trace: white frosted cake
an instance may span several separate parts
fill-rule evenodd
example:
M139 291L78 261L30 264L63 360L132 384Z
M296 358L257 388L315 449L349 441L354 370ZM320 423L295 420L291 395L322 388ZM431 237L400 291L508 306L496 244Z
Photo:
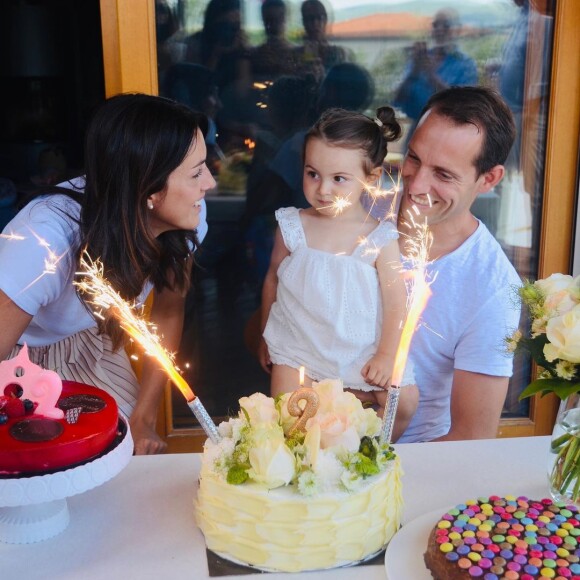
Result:
M327 380L292 395L287 394L275 401L260 393L240 399L239 416L219 425L222 440L217 444L207 441L204 451L196 504L196 520L205 537L208 548L224 558L263 569L290 572L331 568L365 560L381 550L398 529L402 508L400 461L389 445L380 445L377 438L382 423L373 409L364 409L355 396L343 391L341 382ZM307 407L302 416L303 428L295 425L306 403ZM317 409L311 409L311 394L318 398ZM292 408L298 399L299 412ZM300 400L305 391L309 400ZM289 403L294 416L288 412Z

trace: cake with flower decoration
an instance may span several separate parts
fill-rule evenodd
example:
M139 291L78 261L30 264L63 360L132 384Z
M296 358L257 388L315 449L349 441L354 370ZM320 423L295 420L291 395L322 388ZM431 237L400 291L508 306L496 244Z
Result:
M196 520L205 537L207 548L227 559L269 571L297 572L337 567L364 560L381 551L398 529L402 510L401 471L399 459L390 446L379 442L381 422L373 409L364 409L353 393L344 392L341 381L326 380L275 399L259 393L240 399L240 413L217 427L222 438L219 443L205 442L196 503Z
M43 369L29 361L26 345L15 358L0 362L0 478L44 474L75 466L95 458L107 450L117 437L120 424L117 405L114 399L101 389L70 381L62 381L56 372Z
M424 558L426 566L435 580L457 580L475 578L486 580L513 579L527 580L540 579L580 579L580 550L577 545L580 534L580 518L577 507L549 499L531 500L522 496L492 496L459 504L442 515L430 534Z

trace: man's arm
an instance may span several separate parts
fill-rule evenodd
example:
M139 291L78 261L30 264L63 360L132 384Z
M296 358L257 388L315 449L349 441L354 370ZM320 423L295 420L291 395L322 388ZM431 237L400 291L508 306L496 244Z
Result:
M505 377L499 377L460 370L455 370L451 395L451 427L449 432L435 441L461 440L495 438L503 405L506 397L509 379Z

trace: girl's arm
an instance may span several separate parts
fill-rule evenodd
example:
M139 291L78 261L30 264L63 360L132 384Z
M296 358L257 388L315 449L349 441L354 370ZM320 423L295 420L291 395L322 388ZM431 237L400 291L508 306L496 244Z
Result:
M381 336L377 351L364 367L361 372L367 383L376 386L385 387L389 385L393 369L394 360L399 343L406 310L406 292L399 257L399 247L397 241L394 240L382 248L376 262L381 294L383 316L381 328Z
M278 280L277 272L281 263L290 253L286 247L279 226L276 231L273 249L270 262L269 268L265 277L262 292L261 319L261 335L264 332L272 305L276 299ZM270 373L270 360L266 344L263 338L261 338L258 354L259 361L262 367L266 372Z
M28 326L33 317L23 310L12 301L4 292L0 290L0 328L3 330L0 333L0 361L5 360L8 356L20 337Z
M141 375L140 388L136 405L130 417L130 424L135 446L135 454L140 455L161 453L166 450L166 443L157 435L156 426L159 405L168 379L166 375L160 368L159 364L151 357L145 356ZM160 292L154 291L154 299L149 321L155 324L163 346L168 352L175 352L179 348L183 327L186 292L165 288ZM192 258L187 265L189 271L192 266Z

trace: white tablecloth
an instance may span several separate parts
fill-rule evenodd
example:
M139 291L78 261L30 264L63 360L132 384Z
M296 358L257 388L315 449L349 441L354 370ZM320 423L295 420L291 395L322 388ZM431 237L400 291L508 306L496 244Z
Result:
M194 522L192 503L199 466L199 456L195 454L177 454L134 458L122 473L102 486L68 499L72 522L60 535L40 543L25 545L0 544L0 579L80 580L155 579L189 580L209 577L203 537ZM405 473L403 480L405 504L403 524L426 512L439 508L445 509L466 499L492 495L525 495L536 499L548 496L546 468L549 437L534 437L479 441L396 445ZM290 574L269 574L267 580L313 579L355 579L361 577L361 567L319 573ZM386 579L384 566L364 566L364 580Z

